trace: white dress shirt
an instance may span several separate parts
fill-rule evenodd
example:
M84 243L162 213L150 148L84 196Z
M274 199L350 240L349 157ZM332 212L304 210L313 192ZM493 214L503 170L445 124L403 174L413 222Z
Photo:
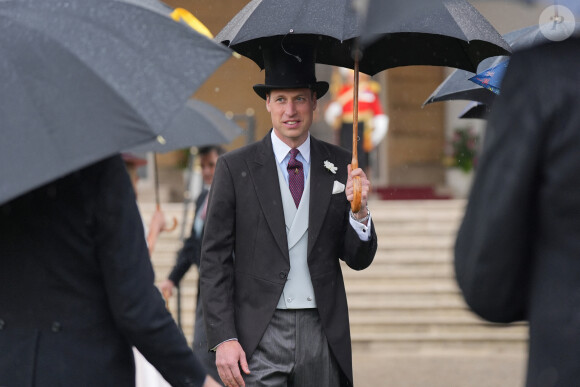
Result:
M275 134L274 130L272 130L271 137L275 158L281 169L287 183L288 183L288 175L287 166L290 159L290 155L289 153L292 148L285 143ZM310 147L310 133L305 142L298 147L299 153L297 156L297 160L302 162L304 175L305 183L310 169ZM368 224L366 225L355 220L349 216L350 223L357 234L362 241L367 241L370 239L371 219L369 215Z

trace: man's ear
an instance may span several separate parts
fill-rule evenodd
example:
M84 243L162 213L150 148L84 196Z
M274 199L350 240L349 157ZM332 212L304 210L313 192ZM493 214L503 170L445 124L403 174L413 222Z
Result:
M271 112L269 104L270 104L270 94L268 94L270 93L266 94L266 108L268 112Z
M317 96L315 91L314 90L312 95L313 101L313 111L316 110L317 106Z

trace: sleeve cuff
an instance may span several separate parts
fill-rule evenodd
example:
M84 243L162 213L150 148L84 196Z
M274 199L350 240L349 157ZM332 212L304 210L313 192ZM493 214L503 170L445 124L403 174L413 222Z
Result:
M238 339L236 338L230 338L232 339L228 339L223 341L215 346L216 347L211 348L211 350L209 351L215 352L220 345L226 342L231 341L238 341Z
M371 229L372 215L369 214L369 217L367 225L364 224L357 221L353 219L349 215L349 220L351 225L359 237L360 240L365 242L369 240L371 235Z

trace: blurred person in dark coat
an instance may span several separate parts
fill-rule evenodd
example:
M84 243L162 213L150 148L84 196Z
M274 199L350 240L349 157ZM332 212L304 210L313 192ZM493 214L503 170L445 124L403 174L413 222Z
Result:
M217 386L195 357L165 306L163 299L154 285L154 276L133 189L121 157L115 156L96 163L32 191L0 206L0 386L135 386L135 374L132 345L136 346L173 386Z
M198 154L203 184L203 188L195 202L195 212L190 235L185 241L183 246L178 254L176 262L167 279L160 284L161 291L167 297L171 297L175 286L179 284L183 277L193 264L199 268L200 263L201 247L209 194L219 156L224 153L224 149L214 145L199 148ZM220 381L215 362L215 352L207 351L207 336L206 336L200 297L200 287L198 282L198 288L195 315L193 345L194 352L211 376Z
M577 386L580 380L580 84L580 38L576 37L559 42L553 42L516 53L512 57L487 128L483 152L455 248L455 266L458 282L468 304L478 314L489 321L506 323L522 320L530 321L527 386Z

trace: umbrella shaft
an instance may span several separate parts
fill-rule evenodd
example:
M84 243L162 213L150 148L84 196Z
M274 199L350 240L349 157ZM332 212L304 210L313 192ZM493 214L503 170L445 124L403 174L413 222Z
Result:
M159 178L157 158L157 154L158 153L154 152L154 158L153 156L154 164L154 183L155 197L156 207L158 211L160 209L159 188Z
M358 100L359 78L359 64L358 49L355 53L354 69L353 96L353 143L351 167L353 170L358 168L358 154L357 150L358 134ZM351 209L353 213L357 213L361 207L361 200L362 188L360 178L359 176L355 176L353 180L353 199L351 203Z
M355 55L354 71L353 94L353 130L352 153L352 168L354 169L358 168L358 153L357 149L358 135L358 100L359 78L359 67L358 52L356 52Z

